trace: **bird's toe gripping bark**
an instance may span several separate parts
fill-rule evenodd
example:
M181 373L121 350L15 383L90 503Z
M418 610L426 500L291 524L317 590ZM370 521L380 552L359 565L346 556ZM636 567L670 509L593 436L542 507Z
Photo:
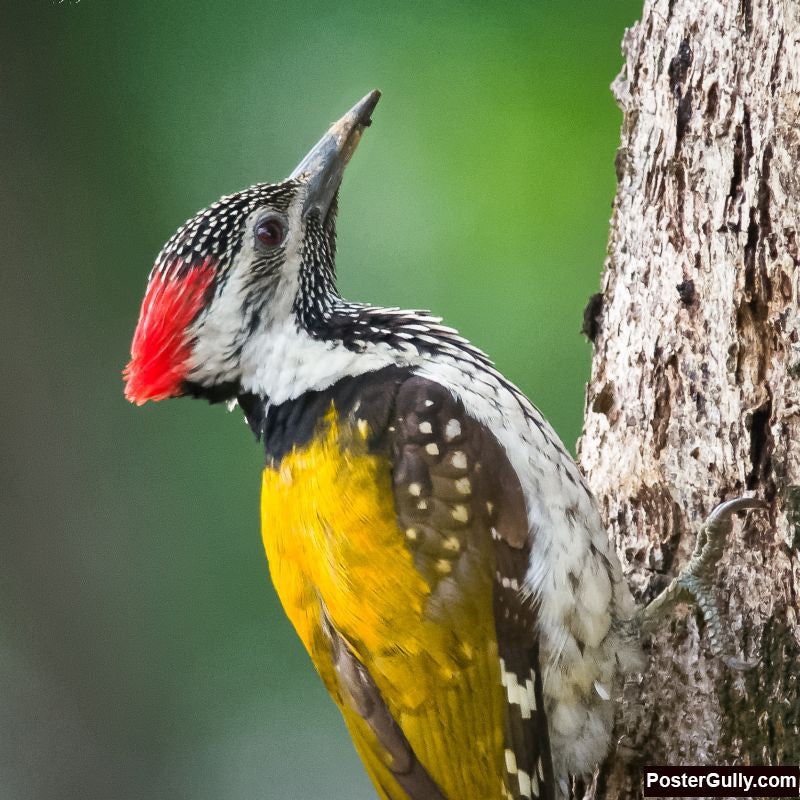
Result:
M745 670L756 666L759 661L744 661L732 655L733 649L729 644L718 607L713 584L717 564L723 554L726 538L732 528L732 518L735 513L750 509L766 508L766 502L752 497L742 497L726 501L715 507L700 530L692 557L689 562L667 587L638 614L641 633L651 633L678 603L695 601L700 608L707 626L712 652L732 669Z

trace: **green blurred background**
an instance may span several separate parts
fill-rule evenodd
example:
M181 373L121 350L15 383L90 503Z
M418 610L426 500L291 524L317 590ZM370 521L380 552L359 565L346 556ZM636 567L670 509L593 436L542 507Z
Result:
M333 119L374 86L385 94L347 175L341 196L339 272L346 295L379 303L433 308L492 355L501 369L527 390L571 447L579 432L591 348L578 334L584 302L597 288L606 245L620 115L607 88L621 66L619 40L640 11L640 2L340 3L32 1L1 11L2 151L0 194L2 225L3 510L0 566L0 798L253 800L316 797L351 800L374 797L337 714L286 622L269 583L258 528L260 452L239 415L187 399L135 409L123 400L120 376L151 261L178 223L220 196L258 181L283 178Z

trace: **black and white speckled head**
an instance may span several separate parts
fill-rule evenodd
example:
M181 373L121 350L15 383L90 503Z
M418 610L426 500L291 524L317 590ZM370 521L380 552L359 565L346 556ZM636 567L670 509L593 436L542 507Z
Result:
M379 98L379 92L371 92L335 123L286 180L276 184L260 184L222 198L187 221L165 244L152 270L132 346L132 358L126 370L126 395L136 403L189 393L220 399L235 395L246 378L242 354L253 337L260 340L289 321L303 316L311 306L329 309L335 295L334 278L336 197L343 173Z

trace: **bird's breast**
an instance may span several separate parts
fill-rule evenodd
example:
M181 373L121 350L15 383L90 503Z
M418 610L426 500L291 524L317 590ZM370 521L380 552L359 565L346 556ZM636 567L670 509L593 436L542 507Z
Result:
M278 464L265 468L262 483L262 534L275 588L306 646L318 622L318 607L321 600L334 625L344 636L361 644L368 652L375 652L404 633L403 645L414 648L411 621L421 619L424 599L430 589L415 568L396 523L388 460L382 455L367 452L365 432L349 431L344 436L333 410L308 444L285 455Z

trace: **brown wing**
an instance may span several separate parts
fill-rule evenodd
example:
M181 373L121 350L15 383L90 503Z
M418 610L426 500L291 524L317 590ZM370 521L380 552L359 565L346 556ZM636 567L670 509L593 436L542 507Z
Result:
M445 387L418 376L404 382L398 393L394 418L393 455L393 483L400 527L414 534L407 539L417 568L432 586L427 611L434 620L446 621L457 636L465 634L460 622L469 618L470 591L488 577L492 582L491 599L504 702L503 714L504 738L503 766L508 795L516 800L553 797L553 776L538 654L537 607L523 587L530 556L530 541L524 496L518 479L504 451L490 431L467 414L462 404ZM474 691L490 693L494 687L477 685Z

